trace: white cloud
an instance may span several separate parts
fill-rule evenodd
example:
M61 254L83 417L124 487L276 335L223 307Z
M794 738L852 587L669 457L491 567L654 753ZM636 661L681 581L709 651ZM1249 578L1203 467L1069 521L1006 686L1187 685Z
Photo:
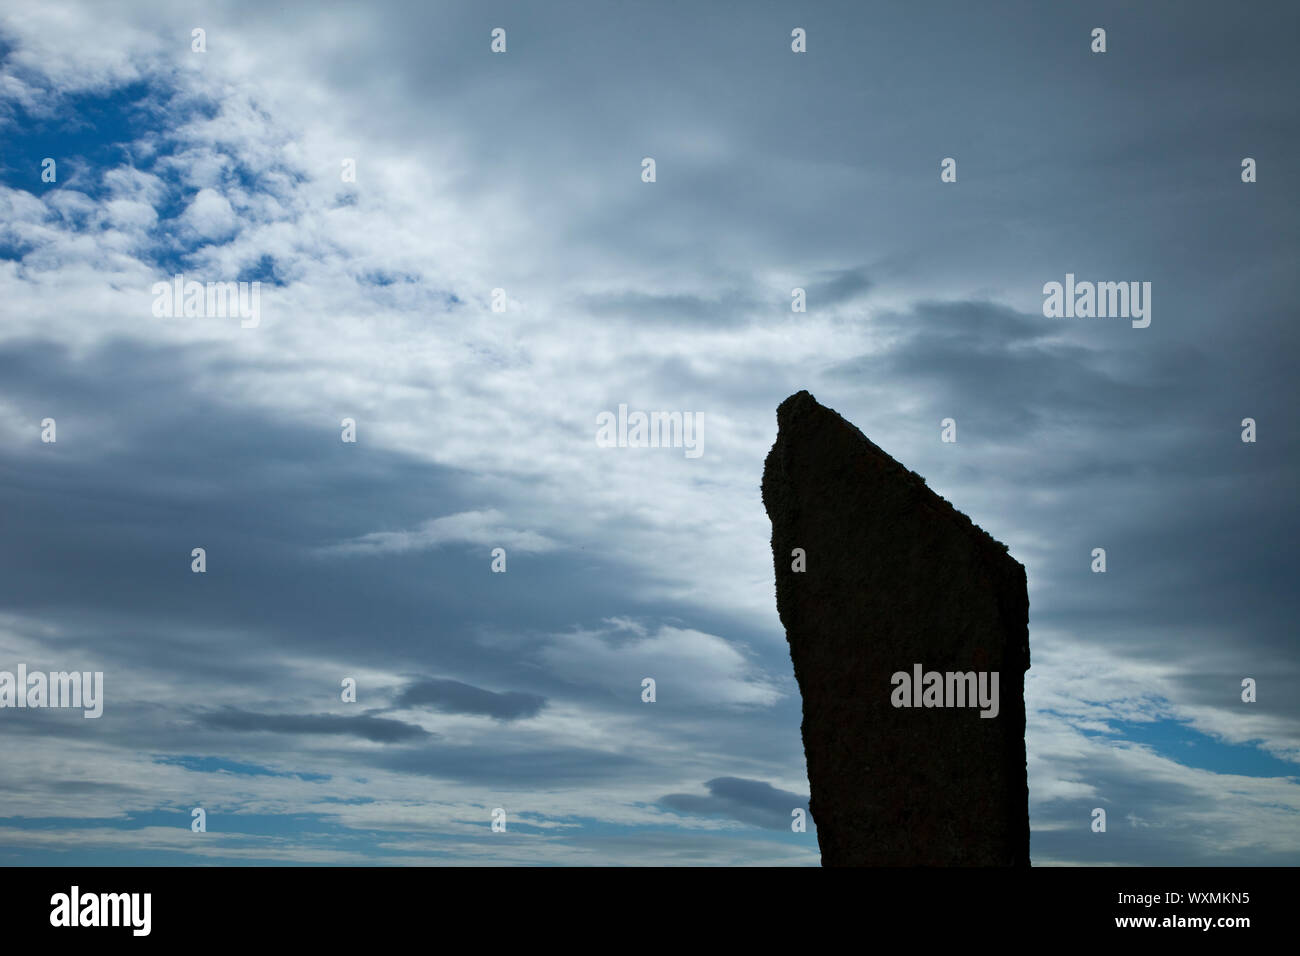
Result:
M580 631L552 636L550 643L540 654L554 669L575 683L594 682L616 693L639 697L642 679L648 677L657 681L657 701L668 707L676 703L710 706L770 706L784 695L736 647L721 637L691 629L663 626L651 635L640 629L616 627L601 632Z
M183 223L204 239L222 239L230 237L238 230L239 221L230 203L222 194L211 188L202 188L196 195L181 217Z
M429 520L413 530L369 533L358 538L322 549L325 553L344 554L382 554L426 550L454 543L469 544L486 547L501 547L526 553L540 553L556 549L556 542L531 531L518 531L501 525L505 516L498 511L489 509L482 511L468 511Z

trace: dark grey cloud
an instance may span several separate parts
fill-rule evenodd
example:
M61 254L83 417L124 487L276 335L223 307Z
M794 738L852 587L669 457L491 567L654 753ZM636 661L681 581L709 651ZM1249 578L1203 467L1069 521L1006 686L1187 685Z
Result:
M837 305L861 297L873 288L874 284L869 278L865 267L818 272L816 280L806 286L809 303L818 307Z
M379 743L395 743L428 738L432 735L419 726L388 718L369 715L347 716L327 714L303 715L258 713L227 708L202 715L197 719L201 725L212 728L245 732L264 732L303 735L349 735Z
M714 328L752 320L760 308L770 312L779 307L779 303L774 302L763 305L746 292L732 289L728 294L713 298L687 294L650 294L631 291L591 294L580 297L575 304L591 314L603 318L625 320L641 325L689 323L702 328Z
M568 786L627 780L633 775L650 775L650 770L635 753L601 751L580 747L556 747L541 745L529 748L503 741L501 747L440 745L356 755L353 761L392 772L432 777L501 790L525 787Z
M698 328L716 329L758 321L770 321L790 314L789 289L772 289L766 298L756 297L752 291L756 283L751 279L743 285L730 285L713 297L682 293L648 293L630 290L587 294L579 297L574 304L595 317L631 322L639 325L689 325ZM859 299L875 286L864 267L814 271L803 284L809 308L826 308Z
M774 830L789 830L792 820L792 811L797 808L808 809L808 797L778 789L764 781L735 777L719 777L705 782L709 795L683 794L667 794L658 801L663 807L683 813L710 816L726 816L744 823Z
M398 707L428 706L443 712L485 715L506 721L535 716L545 706L546 698L539 695L521 692L493 692L451 679L425 678L404 687L393 703Z
M1126 362L1121 341L1098 349L1095 342L1085 342L1080 325L1021 312L995 302L978 301L924 302L905 312L888 312L872 317L869 328L895 341L890 349L839 361L826 370L827 377L842 383L886 383L921 400L931 416L954 417L972 427L972 434L1006 439L1065 425L1076 428L1079 423L1112 431L1145 426L1202 395L1221 373L1204 350L1185 345L1148 351L1139 363ZM1123 320L1078 320L1124 325L1104 331L1135 334Z

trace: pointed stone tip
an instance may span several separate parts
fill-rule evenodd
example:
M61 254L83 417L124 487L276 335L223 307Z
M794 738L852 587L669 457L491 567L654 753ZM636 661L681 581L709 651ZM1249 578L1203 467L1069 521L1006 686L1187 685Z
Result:
M923 490L923 497L931 506L948 515L965 529L995 545L1023 572L1023 566L1010 555L1008 546L994 538L962 512L928 486L924 477L904 466L869 438L855 425L833 409L818 402L808 390L802 389L785 398L777 407L778 436L765 463L763 499L766 507L770 501L767 486L771 470L778 466L778 448L800 440L798 433L808 430L808 426L829 426L830 431L843 437L832 441L833 457L843 455L854 442L860 442L866 453L887 468L895 471Z
M784 427L790 420L801 412L809 410L823 408L808 390L801 390L789 396L777 406L777 412L778 428Z

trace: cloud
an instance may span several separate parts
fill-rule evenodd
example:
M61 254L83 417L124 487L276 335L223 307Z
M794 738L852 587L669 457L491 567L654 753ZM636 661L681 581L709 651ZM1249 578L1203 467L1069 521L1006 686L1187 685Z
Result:
M654 678L659 706L685 705L766 707L776 703L784 695L741 651L720 636L693 630L664 625L651 634L640 628L630 629L622 621L610 620L606 629L553 635L539 656L551 667L565 674L569 682L594 682L616 693L640 692L642 678Z
M659 799L659 803L672 810L690 814L726 816L746 824L773 830L787 830L791 826L793 809L800 808L807 812L809 797L778 789L763 781L736 777L719 777L705 782L709 795L669 794Z
M237 231L239 221L229 201L215 189L204 188L199 190L181 218L182 223L197 234L202 239L208 240L229 238Z
M405 686L394 702L394 707L401 708L427 706L445 712L483 715L507 721L535 716L547 702L543 696L521 692L494 692L450 679L425 678Z
M507 548L525 553L540 553L553 550L559 545L546 537L531 531L517 531L500 525L505 516L498 511L490 509L481 511L467 511L426 521L413 531L371 532L349 541L323 548L324 553L359 555L376 555L432 549L455 543Z
M838 305L861 297L873 288L874 284L869 278L865 266L856 268L819 272L817 280L809 284L806 290L813 306L823 308Z
M746 292L730 289L726 294L711 298L690 294L659 294L626 290L618 292L591 293L580 297L577 304L592 316L644 323L666 324L693 323L713 328L749 320L759 306Z
M366 715L349 717L327 714L305 715L255 713L229 708L201 715L198 722L207 727L245 732L265 732L302 735L350 735L378 743L393 743L431 737L429 733L418 726L393 719Z
M576 747L558 747L496 745L488 738L473 747L446 745L370 754L360 758L376 767L399 774L411 774L472 785L481 793L484 787L507 791L523 787L595 785L635 769L638 762L635 755ZM515 805L526 804L527 798L521 796L513 801Z

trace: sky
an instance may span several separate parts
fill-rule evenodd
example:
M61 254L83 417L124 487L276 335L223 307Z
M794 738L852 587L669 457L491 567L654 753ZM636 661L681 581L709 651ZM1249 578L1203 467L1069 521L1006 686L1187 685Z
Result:
M103 672L103 716L66 708L0 709L0 863L11 865L819 865L815 826L795 833L791 811L808 805L799 697L775 604L771 530L758 490L780 400L807 388L996 538L1028 569L1032 666L1025 678L1032 862L1036 865L1293 865L1300 862L1300 677L1295 626L1297 273L1297 9L1293 3L546 3L44 3L0 5L0 670ZM1044 284L1077 280L1151 282L1150 322L1044 316ZM700 450L601 446L597 418L620 407L701 415ZM155 286L178 274L199 282L260 282L258 317L157 315Z

